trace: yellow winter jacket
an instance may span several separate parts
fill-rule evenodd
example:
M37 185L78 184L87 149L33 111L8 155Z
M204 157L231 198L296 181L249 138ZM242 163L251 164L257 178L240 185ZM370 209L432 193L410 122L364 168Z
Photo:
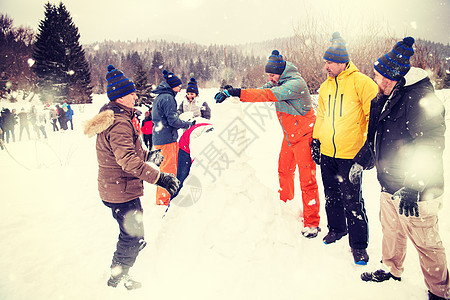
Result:
M354 64L350 61L345 70L336 77L328 77L326 81L320 86L318 103L317 118L313 132L313 138L320 140L321 146L321 153L329 157L345 159L353 159L363 145L366 139L371 100L377 95L378 89L377 84L370 78L360 72Z

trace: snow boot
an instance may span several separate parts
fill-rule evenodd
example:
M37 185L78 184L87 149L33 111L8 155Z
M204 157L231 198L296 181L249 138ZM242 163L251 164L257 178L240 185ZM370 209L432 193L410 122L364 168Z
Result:
M120 284L118 283L123 283L125 287L129 290L140 288L143 285L139 282L134 280L128 275L129 267L127 267L117 264L113 264L111 267L111 275L107 283L108 286L116 288Z
M401 277L398 277L394 276L389 272L385 272L384 270L380 269L374 272L365 272L362 274L361 275L361 279L364 281L369 282L367 281L382 282L388 280L391 278L392 278L397 281L401 281Z
M351 250L354 258L355 264L360 265L367 265L368 260L369 262L369 257L365 249L356 249L352 248Z
M448 298L444 298L436 295L432 293L430 293L432 292L428 290L428 299L431 300L449 300Z
M344 236L347 235L347 230L343 232L339 232L329 231L327 235L323 238L323 242L326 244L330 244L335 242L336 241L340 239Z
M127 274L123 274L115 277L111 275L107 283L108 286L113 287L117 287L119 283L123 283L126 289L131 290L136 289L141 287L143 285L139 282L134 280Z
M320 227L304 227L301 232L304 237L309 238L313 238L317 237L318 233L321 231Z

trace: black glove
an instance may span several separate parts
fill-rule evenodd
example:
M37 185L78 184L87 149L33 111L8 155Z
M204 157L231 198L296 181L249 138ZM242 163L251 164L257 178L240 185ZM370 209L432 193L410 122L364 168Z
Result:
M192 120L194 121L190 122L189 121L190 125L189 127L191 127L195 125L196 124L196 120Z
M158 180L155 184L163 188L172 195L174 195L177 191L179 187L180 183L180 181L172 174L168 173L160 172L160 176Z
M223 90L215 95L215 97L216 103L220 103L224 101L227 98L231 96L236 97L240 97L241 93L241 89L239 88L234 88L230 85L226 85Z
M160 153L161 151L161 149L156 149L158 150L153 150L148 153L146 161L152 162L159 167L163 161L164 160L164 156Z
M223 90L223 91L217 93L214 98L216 101L216 103L221 103L227 98L231 96L228 92L227 90Z
M354 163L351 168L349 172L349 180L352 184L356 184L360 183L362 174L364 168L359 164L358 163Z
M397 191L393 194L391 198L394 200L398 198L400 198L399 209L399 214L404 214L406 217L413 216L419 217L419 209L418 204L419 192L412 189L405 187L403 187Z
M310 146L311 148L311 155L314 162L318 165L320 165L321 161L320 145L320 141L317 139L312 139Z
M230 87L232 88L228 88L227 90L230 95L234 97L240 97L241 93L241 89L240 88L236 88Z

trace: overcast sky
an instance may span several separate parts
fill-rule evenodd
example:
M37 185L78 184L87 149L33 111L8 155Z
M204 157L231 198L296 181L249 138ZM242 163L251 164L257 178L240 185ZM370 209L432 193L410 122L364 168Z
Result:
M254 42L293 35L296 27L302 28L302 23L313 18L318 21L326 32L340 31L344 38L350 36L350 30L354 33L388 31L401 39L406 35L444 43L450 43L450 0L375 0L371 1L339 0L227 0L220 1L212 0L80 0L64 0L65 4L81 34L81 44L87 44L105 40L131 40L153 38L163 38L183 40L207 44L230 44ZM26 25L36 30L44 15L44 4L48 2L59 4L60 0L0 0L0 12L13 18L15 26Z

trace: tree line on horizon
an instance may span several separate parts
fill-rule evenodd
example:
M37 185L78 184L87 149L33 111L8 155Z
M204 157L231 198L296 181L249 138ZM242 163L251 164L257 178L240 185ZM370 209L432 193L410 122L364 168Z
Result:
M16 101L18 91L23 91L23 99L39 93L42 102L92 103L92 93L102 94L106 92L106 66L112 64L135 82L139 97L151 101L150 91L162 81L162 71L166 69L174 72L182 81L185 88L190 77L195 77L200 88L220 87L229 84L237 87L252 88L260 86L266 82L267 78L264 67L272 50L278 49L285 59L292 62L298 67L312 94L316 94L321 83L326 79L326 73L323 69L323 53L329 46L329 37L323 34L313 22L296 29L293 37L235 46L219 45L206 46L194 43L180 43L161 40L133 41L105 41L82 46L79 42L80 34L63 2L58 6L48 3L44 6L45 16L39 25L38 34L28 27L14 27L12 19L5 14L0 13L0 98ZM450 46L419 39L414 45L415 53L411 60L412 65L428 70L431 78L437 89L450 88ZM397 39L389 34L374 38L374 34L363 36L353 37L349 49L350 58L363 73L372 76L374 63L378 57L391 50Z

